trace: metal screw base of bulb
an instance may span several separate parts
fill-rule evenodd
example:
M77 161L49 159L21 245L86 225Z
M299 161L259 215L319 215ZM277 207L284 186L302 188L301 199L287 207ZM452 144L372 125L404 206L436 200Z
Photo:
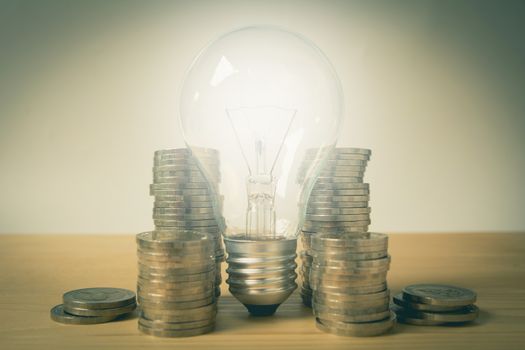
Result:
M226 281L233 296L245 305L251 315L256 316L268 316L274 314L277 309L292 293L297 287L295 280L297 276L295 272L297 265L295 261L296 255L297 239L255 240L240 238L225 238L224 242L228 256L226 260L228 264L227 272L229 276Z

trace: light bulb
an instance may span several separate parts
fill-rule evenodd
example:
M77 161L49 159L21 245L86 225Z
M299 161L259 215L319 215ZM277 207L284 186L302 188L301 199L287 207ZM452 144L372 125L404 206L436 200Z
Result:
M326 57L311 41L299 35L278 28L261 26L242 28L223 35L206 47L195 59L187 74L182 90L180 102L180 119L185 141L198 160L206 154L200 150L212 148L219 151L222 182L214 191L223 195L220 206L225 220L225 243L228 254L230 292L254 314L271 314L295 289L295 254L297 237L305 213L305 204L321 165L336 142L343 115L343 101L339 79ZM308 169L299 169L308 151L310 161ZM199 161L205 177L211 174L204 161ZM304 181L298 184L296 180L300 172L305 171Z

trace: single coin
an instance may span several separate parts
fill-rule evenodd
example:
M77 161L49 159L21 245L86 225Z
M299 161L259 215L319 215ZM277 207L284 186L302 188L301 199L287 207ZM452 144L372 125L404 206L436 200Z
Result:
M441 306L428 304L414 303L403 299L403 294L401 293L394 296L392 301L397 305L403 307L407 309L422 311L439 312L445 312L454 311L463 308L463 306Z
M360 189L354 190L350 189L346 190L323 190L315 189L317 190L312 190L311 195L314 196L364 196L364 195L368 196L370 193L368 189Z
M413 302L425 304L444 306L465 306L476 303L476 293L471 290L464 288L449 285L431 284L416 284L407 286L403 290L403 299Z
M335 209L344 208L366 208L370 206L368 201L357 202L349 201L341 201L337 202L329 201L321 202L317 202L309 200L307 204L307 211L315 210L319 208L323 209L330 208L337 208Z
M321 320L337 322L354 323L358 323L373 322L383 320L390 316L390 310L386 310L381 312L359 315L349 315L335 314L314 310L314 315Z
M322 234L314 235L312 238L312 247L326 247L330 246L339 247L360 247L371 246L384 245L388 243L388 238L387 234L371 232L369 238L361 239L349 236L341 235Z
M102 323L109 322L113 320L119 316L94 316L90 317L82 316L76 316L65 312L62 304L57 305L50 310L50 318L56 322L67 324L85 325L90 324L97 324Z
M66 306L74 308L99 309L116 308L130 304L135 302L135 293L129 290L120 288L107 288L100 287L96 288L86 288L74 290L64 293L63 297L63 301Z
M367 183L323 183L325 184L320 183L316 183L313 188L314 191L321 190L347 190L368 189L369 191L369 184Z
M153 212L159 214L183 215L214 215L214 209L212 208L155 208L154 207Z
M361 154L370 156L372 152L370 149L359 148L351 147L337 147L332 150L336 154Z
M360 231L356 228L365 228L366 229L362 232L366 232L368 227L371 223L371 220L347 221L323 221L305 220L304 223L303 228L319 228L317 229L326 228L355 228L353 231Z
M316 181L316 184L339 183L362 183L363 181L363 177L343 177L323 176L319 176Z
M430 325L455 324L470 322L476 319L479 314L479 309L474 305L470 305L456 311L444 312L429 312L417 311L404 308L397 305L392 305L391 308L398 316L400 322L419 325Z
M214 330L215 326L214 323L208 326L198 328L190 329L172 330L174 329L162 329L152 328L146 327L139 323L138 328L140 331L146 334L159 337L186 337L195 336L208 333Z
M211 325L215 323L215 317L209 320L205 320L188 322L178 322L178 323L150 320L143 318L139 318L138 322L143 326L154 329L179 330L192 329L199 328Z
M315 214L306 214L305 219L311 221L329 221L327 222L342 221L350 222L357 221L370 221L370 214L355 214L337 215Z
M176 248L180 247L183 248L194 246L192 247L210 246L210 237L206 234L193 231L183 230L175 230L173 231L150 231L137 234L136 239L137 244L141 247L154 249L155 248Z
M317 293L321 293L335 295L348 295L352 294L353 295L366 294L378 292L383 291L387 288L387 284L384 280L383 282L361 286L349 287L339 288L325 287L321 285L314 291Z
M78 316L102 316L115 317L132 312L137 306L134 300L133 302L128 305L123 306L116 308L91 309L87 308L73 307L65 303L63 306L64 311L70 314Z
M394 327L396 321L396 317L395 313L390 313L390 317L384 320L374 322L360 323L352 323L338 322L316 319L316 324L317 328L325 332L326 332L342 336L377 336L385 333Z

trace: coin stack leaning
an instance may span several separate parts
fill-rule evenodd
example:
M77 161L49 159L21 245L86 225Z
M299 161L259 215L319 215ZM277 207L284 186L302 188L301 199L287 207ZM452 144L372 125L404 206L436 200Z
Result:
M340 234L344 233L359 237L366 236L370 222L369 191L369 184L363 183L363 179L367 164L371 156L371 150L359 148L336 148L328 151L328 158L313 188L307 204L306 214L301 237L303 247L309 245L312 236L319 232ZM304 305L311 306L312 290L309 284L309 272L312 262L312 258L305 249L300 254L302 262L300 273L303 283L300 291ZM317 154L319 150L308 150L303 165L299 173L298 182L302 183L307 170Z
M395 314L389 310L390 293L387 287L386 279L390 264L390 257L388 253L388 236L380 233L371 233L366 237L356 237L350 233L337 234L329 233L320 233L312 236L311 245L308 251L313 258L310 273L310 284L313 290L312 306L318 328L329 333L348 336L374 336L382 334L391 329L395 323Z
M129 290L118 288L85 288L66 292L63 296L63 304L57 305L51 309L51 318L57 322L69 324L93 324L109 322L121 317L134 311L136 307L136 302L135 293Z
M138 234L136 238L138 250L138 264L139 272L137 284L137 296L140 306L138 326L141 331L150 335L165 337L182 337L200 335L214 330L217 310L217 298L215 294L215 278L216 270L214 253L215 245L209 234L192 231L175 230L167 232L146 232Z
M416 325L434 325L461 324L473 321L478 317L479 313L478 307L474 305L476 298L476 293L468 289L449 285L431 284L416 284L405 287L402 292L393 298L394 305L392 305L392 309L397 315L399 322Z
M215 242L216 268L216 295L220 296L220 286L222 282L221 271L221 264L225 259L221 235L224 227L224 221L221 214L221 200L217 190L220 182L220 164L218 151L211 149L205 149L191 150L187 148L179 149L159 150L154 153L153 183L150 187L150 194L155 197L153 212L153 219L157 231L167 231L181 229L189 229L210 234ZM198 152L199 163L195 158Z

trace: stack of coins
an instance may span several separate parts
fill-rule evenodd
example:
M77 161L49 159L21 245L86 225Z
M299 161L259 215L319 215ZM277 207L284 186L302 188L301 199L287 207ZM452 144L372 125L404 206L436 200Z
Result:
M215 245L209 234L190 231L181 230L166 232L146 232L138 234L136 238L138 249L138 261L139 273L137 285L137 295L141 310L139 316L139 330L150 335L166 337L179 337L192 336L207 333L214 329L217 310L217 298L215 294L215 276L216 272L214 256Z
M476 300L476 293L468 289L448 285L430 284L416 284L405 287L400 294L394 296L392 310L397 314L397 318L400 322L417 325L434 325L461 324L475 320L479 314L479 310L474 304Z
M216 294L220 296L220 285L222 281L221 272L221 264L225 259L221 236L224 226L224 221L221 214L221 199L218 193L218 188L220 181L220 168L219 155L216 150L206 149L190 150L186 148L179 149L159 150L154 153L153 183L150 187L150 194L155 197L153 212L153 219L157 231L164 232L181 229L189 229L210 234L215 242L216 270L217 268ZM200 161L198 163L195 154Z
M302 229L302 240L303 246L308 245L312 236L319 232L340 234L344 233L351 234L356 237L365 237L370 223L369 190L369 184L363 182L366 167L372 153L369 149L355 148L336 148L328 151L328 158L313 188L307 204L305 220ZM309 268L313 259L308 254L307 250L303 250L301 254L302 266L300 272L302 279L301 295L303 302L307 307L311 305L312 290L308 282ZM318 150L308 150L298 177L298 182L303 182L306 171L316 156Z
M126 289L114 288L85 288L66 292L63 296L63 304L57 305L51 309L51 318L55 321L68 324L93 324L109 322L135 311L136 303L135 293Z
M390 256L388 256L388 238L385 234L371 233L366 237L358 238L351 234L328 234L313 234L309 251L313 258L310 273L310 284L313 290L312 305L317 327L323 331L339 335L354 336L373 336L383 334L393 327L395 320L395 314L389 310L390 293L387 287L386 278L390 263Z

